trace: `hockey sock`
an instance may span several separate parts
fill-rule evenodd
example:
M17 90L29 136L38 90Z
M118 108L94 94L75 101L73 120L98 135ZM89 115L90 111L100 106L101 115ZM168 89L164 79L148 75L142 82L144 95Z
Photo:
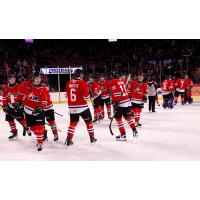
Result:
M91 122L86 122L87 129L88 133L90 136L90 137L94 137L94 130L92 122L90 121Z
M48 122L51 127L52 132L55 136L56 135L58 134L57 127L55 121L48 121Z
M135 126L134 121L132 117L128 116L129 117L125 117L125 118L129 125L132 129L136 127Z
M178 100L178 97L176 95L175 99L174 104L177 104Z
M98 108L98 119L102 118L103 117L102 114L102 110L100 106Z
M72 140L75 130L76 127L78 122L70 122L70 124L68 130L68 138L71 138Z
M140 116L142 109L140 108L134 108L134 116L135 122L139 122L140 120Z
M98 117L98 107L95 107L94 110L94 119L97 119Z
M181 96L181 103L184 104L184 96Z
M104 105L102 105L101 108L102 117L104 118Z
M110 119L111 115L111 105L109 103L107 106L106 104L107 110L107 114Z
M125 130L123 122L122 123L122 118L118 118L120 119L116 119L116 123L117 122L120 133L123 134L125 133Z
M17 133L16 125L14 121L8 121L9 125L11 129L12 134L13 133Z
M45 131L45 127L42 125L36 125L30 128L32 132L36 135L37 141L38 144L42 144L43 143L43 139Z
M26 121L27 120L23 119L19 121L24 127L27 127Z

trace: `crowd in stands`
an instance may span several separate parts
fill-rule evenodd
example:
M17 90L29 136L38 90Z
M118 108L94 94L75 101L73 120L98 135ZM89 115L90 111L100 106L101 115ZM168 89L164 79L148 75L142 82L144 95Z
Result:
M181 75L181 73L187 73L193 79L194 83L200 83L200 40L122 40L118 40L115 42L110 42L107 40L79 40L34 40L34 43L28 44L23 40L0 40L0 83L3 83L6 78L8 71L15 71L19 79L24 79L35 70L47 66L56 66L65 67L82 66L89 73L106 73L107 75L114 70L122 72L136 74L141 71L148 75L154 75L158 82L161 82L166 74L170 74L176 77Z

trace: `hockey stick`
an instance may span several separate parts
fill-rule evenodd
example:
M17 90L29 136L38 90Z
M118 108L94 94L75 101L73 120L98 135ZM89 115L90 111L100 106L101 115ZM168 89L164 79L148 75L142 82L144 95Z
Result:
M49 126L50 127L52 126L50 125L49 124L45 122L45 125ZM57 131L62 132L61 130L56 128Z
M18 120L17 120L15 116L6 112L3 110L5 114L6 113L8 115L9 115L15 119L16 119L19 124L23 127L23 136L26 136L26 132L28 129L29 128L25 126ZM3 109L3 107L0 103L0 107L2 107Z
M62 117L63 117L63 115L54 111L54 113Z
M114 134L112 130L112 125L113 119L114 119L116 114L118 110L116 110L112 118L111 119L109 126L109 128L111 135L115 135ZM127 86L130 79L130 75L131 76L129 73L125 86L125 90ZM121 94L121 96L123 96L124 90L123 90Z

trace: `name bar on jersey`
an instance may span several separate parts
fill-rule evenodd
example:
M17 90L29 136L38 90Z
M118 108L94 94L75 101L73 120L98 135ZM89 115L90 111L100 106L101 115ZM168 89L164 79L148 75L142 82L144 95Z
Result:
M82 66L80 67L76 67L70 68L72 67L64 68L58 68L60 67L54 68L42 68L41 67L40 72L46 75L51 74L70 74L70 73L72 74L76 71L74 70L80 69L82 70L83 69Z

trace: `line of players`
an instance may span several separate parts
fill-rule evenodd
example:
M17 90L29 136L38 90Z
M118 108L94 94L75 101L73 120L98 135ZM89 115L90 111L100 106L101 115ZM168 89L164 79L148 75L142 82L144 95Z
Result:
M142 73L134 80L126 80L126 76L123 74L112 73L112 77L110 81L106 80L103 75L97 76L91 76L88 83L84 81L84 73L81 71L76 71L73 79L67 83L66 90L67 94L70 117L70 125L68 131L68 136L66 142L68 146L73 144L72 140L75 130L80 117L82 117L86 124L88 132L90 136L91 142L97 141L94 137L94 133L93 122L101 121L105 117L104 110L104 106L106 106L108 118L111 119L111 104L113 105L114 117L118 125L119 130L120 134L115 138L118 140L126 140L126 133L122 119L122 117L127 121L133 133L133 137L137 137L138 133L136 129L137 126L141 126L140 119L140 115L145 102L147 101L147 85L144 81L144 77ZM90 98L93 104L94 112L94 119L92 122L92 116L89 108L87 102Z
M166 76L165 80L161 83L161 87L163 98L163 107L173 109L175 104L176 105L177 105L179 96L181 97L181 104L183 105L187 103L187 101L190 105L193 101L192 96L191 98L192 93L191 92L193 84L192 80L186 75L175 80L173 80L171 75L167 76Z
M134 117L137 126L141 126L140 119L140 115L145 102L147 101L147 84L144 80L143 74L140 74L132 79L127 80L127 76L122 73L117 74L114 72L112 76L110 81L106 80L104 75L102 73L100 76L96 75L89 77L89 81L88 83L89 87L90 95L92 99L94 110L94 118L93 122L95 122L103 120L105 116L104 111L104 107L108 108L107 109L107 115L110 120L111 118L111 105L112 103L116 109L116 102L118 103L117 107L125 107L122 101L121 93L123 92L122 95L126 97L125 100L128 99L128 107L130 107L131 112ZM113 80L118 79L121 83L121 85L116 81Z
M113 73L110 82L101 75L99 81L97 77L91 77L88 83L84 81L84 73L78 69L74 75L73 79L67 83L66 88L70 118L70 123L68 128L67 137L65 144L69 146L73 144L73 136L80 117L82 117L85 122L90 138L91 143L96 142L97 140L94 135L93 123L104 119L104 105L106 105L108 118L111 118L111 101L113 106L114 114L120 133L121 134L115 138L118 140L126 140L126 133L122 119L123 116L130 126L133 132L133 137L137 137L138 133L137 132L136 127L141 126L140 119L140 115L145 102L147 101L147 84L144 80L143 74L139 74L137 78L130 79L126 80L127 77L123 74ZM35 72L32 76L32 80L23 82L21 85L17 84L15 74L10 74L8 78L8 84L4 85L3 90L3 109L6 114L6 121L8 121L12 134L8 139L13 139L17 137L17 131L14 119L16 119L24 127L24 131L30 136L32 131L37 137L37 147L38 151L42 151L42 144L47 138L45 127L45 118L48 122L48 124L51 128L54 136L54 141L58 141L58 131L56 126L53 105L47 87L42 82L42 76L39 72ZM164 100L163 107L173 107L172 95L174 92L174 86L176 87L175 98L175 104L177 103L178 95L181 95L182 103L184 105L183 93L190 94L187 99L191 104L191 90L192 84L191 80L185 77L185 80L179 78L174 84L170 77L161 84ZM87 102L91 97L92 99L94 110L94 119L92 122L92 116L89 108Z

